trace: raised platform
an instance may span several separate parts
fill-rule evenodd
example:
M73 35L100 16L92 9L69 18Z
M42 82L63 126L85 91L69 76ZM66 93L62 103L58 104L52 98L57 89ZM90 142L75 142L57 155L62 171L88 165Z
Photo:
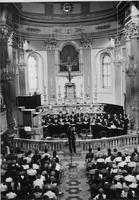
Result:
M118 114L123 113L123 107L118 105L102 103L89 103L91 104L83 103L66 103L66 102L63 104L48 105L43 105L36 108L41 111L42 111L44 115L48 113L54 114L58 114L60 111L65 112L71 113L72 111L76 112L80 111L82 113L94 114L105 113L116 113Z

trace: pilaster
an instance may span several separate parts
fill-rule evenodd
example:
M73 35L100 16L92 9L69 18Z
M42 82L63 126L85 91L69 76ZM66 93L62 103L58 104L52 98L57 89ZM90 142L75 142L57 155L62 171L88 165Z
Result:
M133 4L135 3L131 3L127 13L130 13L126 15L124 27L124 32L126 44L127 56L126 76L126 103L127 113L129 114L130 118L134 119L135 125L134 123L134 128L137 129L139 128L139 82L139 58L138 54L139 46L139 11L135 5Z

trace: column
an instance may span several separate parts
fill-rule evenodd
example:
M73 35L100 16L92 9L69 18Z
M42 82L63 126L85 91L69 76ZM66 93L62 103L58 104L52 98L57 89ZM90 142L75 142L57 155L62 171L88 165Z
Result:
M128 16L126 18L126 22L124 26L126 44L127 54L127 59L126 78L126 97L127 95L126 102L127 112L134 122L134 129L139 129L139 83L139 54L138 56L139 48L139 38L138 40L139 34L139 15L138 17L139 11L134 4L133 2L130 7L129 6L130 11Z
M51 104L55 104L56 102L56 72L55 59L55 55L56 41L53 35L51 38L49 38L45 41L47 54L47 63L48 69L47 67L48 79L48 103Z
M83 64L84 62L83 66L83 70L84 82L84 99L85 103L90 103L92 98L92 68L91 70L92 66L91 51L93 40L92 42L92 38L90 38L86 35L82 35L82 39L81 37L80 41L82 48Z

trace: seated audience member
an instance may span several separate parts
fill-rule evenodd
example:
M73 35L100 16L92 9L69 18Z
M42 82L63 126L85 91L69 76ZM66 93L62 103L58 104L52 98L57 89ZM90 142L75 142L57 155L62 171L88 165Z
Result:
M42 197L43 191L42 193L42 188L41 188L38 186L37 185L34 189L33 194L34 199L40 199Z
M41 157L43 159L46 155L49 159L50 158L50 154L48 153L48 149L46 148L45 147L44 152Z
M91 161L92 161L92 160L94 157L94 153L92 152L92 148L89 148L88 151L89 151L86 155L85 160L86 162Z
M52 186L48 185L46 189L44 190L46 190L44 194L43 193L44 198L45 196L49 197L50 200L57 200L57 198L55 194L52 189Z
M104 152L102 152L100 147L97 147L97 152L95 154L94 159L97 160L97 159L102 157L103 153Z
M106 199L106 194L105 194L103 189L101 188L98 190L98 194L92 199L95 200L101 200Z
M44 180L41 178L41 174L37 173L36 178L37 179L33 181L33 186L34 188L38 186L42 189L43 188L45 179Z
M53 156L52 157L54 160L59 159L59 155L58 157L56 150L53 151Z

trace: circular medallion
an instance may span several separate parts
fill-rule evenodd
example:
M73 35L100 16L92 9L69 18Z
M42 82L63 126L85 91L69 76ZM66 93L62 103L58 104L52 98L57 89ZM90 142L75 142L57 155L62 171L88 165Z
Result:
M63 3L62 8L62 10L66 13L70 13L72 10L72 4L68 2L67 3Z

